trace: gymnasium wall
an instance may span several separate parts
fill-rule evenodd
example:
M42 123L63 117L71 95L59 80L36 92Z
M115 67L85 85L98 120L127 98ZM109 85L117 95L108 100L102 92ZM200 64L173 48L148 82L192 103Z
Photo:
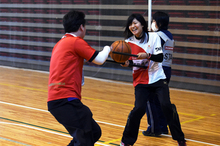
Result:
M64 34L62 23L62 18L65 13L72 9L79 10L85 12L87 21L86 27L87 29L85 40L98 51L102 50L103 46L108 45L117 40L123 40L123 33L125 22L128 17L131 13L140 13L144 15L146 20L148 15L147 6L148 0L0 0L0 65L47 71L49 70L49 63L52 49L55 44ZM173 57L172 74L170 87L216 93L220 93L220 45L219 33L220 27L220 13L219 0L152 0L152 13L159 10L166 12L170 15L170 25L169 29L173 34L175 41L175 47ZM123 68L118 64L106 62L102 66L98 66L91 63L86 63L84 70L86 76L125 81L132 82L132 74L130 68Z

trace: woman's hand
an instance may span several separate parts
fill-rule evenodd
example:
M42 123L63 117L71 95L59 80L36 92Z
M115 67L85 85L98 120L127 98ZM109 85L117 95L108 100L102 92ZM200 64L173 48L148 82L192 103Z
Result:
M146 53L142 52L137 54L138 55L137 59L149 59L150 57L150 53Z
M129 61L127 59L123 64L119 64L123 67L128 67L129 65Z

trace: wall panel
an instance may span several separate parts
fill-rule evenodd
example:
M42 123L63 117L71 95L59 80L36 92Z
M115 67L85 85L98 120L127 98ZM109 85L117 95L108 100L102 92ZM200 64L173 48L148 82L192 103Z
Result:
M132 13L139 13L144 14L145 19L148 20L147 16L148 0L122 0L118 1L104 0L0 0L0 64L4 65L48 71L51 52L54 45L60 39L64 33L62 23L62 18L65 13L72 9L80 10L86 13L87 24L87 32L85 40L97 50L100 51L105 45L109 45L116 40L123 39L123 32L126 19ZM152 2L152 13L158 10L166 12L170 15L170 25L169 29L173 34L175 41L175 46L173 58L172 75L170 86L178 88L203 91L208 92L220 93L220 62L219 58L220 54L219 40L220 20L219 0L157 0ZM120 65L107 62L100 67L91 63L87 63L84 68L86 76L105 78L115 80L119 80L132 82L131 69L119 67Z

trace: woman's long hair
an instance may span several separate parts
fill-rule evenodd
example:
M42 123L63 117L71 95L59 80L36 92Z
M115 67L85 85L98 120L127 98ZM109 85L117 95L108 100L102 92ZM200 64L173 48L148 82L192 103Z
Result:
M124 38L126 39L132 36L133 36L133 34L129 29L129 27L132 23L134 19L136 19L140 22L143 27L143 32L145 32L143 36L142 37L140 42L143 43L145 41L146 37L145 33L149 34L148 33L147 23L144 18L141 14L133 13L135 14L132 14L128 17L125 28L124 33Z
M159 27L159 30L167 30L168 29L169 21L169 15L166 13L161 11L157 11L157 12L153 14L153 18L156 22L158 27Z

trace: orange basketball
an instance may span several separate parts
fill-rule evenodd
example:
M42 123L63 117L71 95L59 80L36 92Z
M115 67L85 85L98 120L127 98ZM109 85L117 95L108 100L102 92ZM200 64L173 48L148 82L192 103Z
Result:
M124 41L120 40L119 40L117 41L116 41L111 44L112 52L110 53L110 57L115 61L120 63L124 63L125 61L129 59L130 56L129 55L117 54L116 54L117 52L120 53L124 53L131 54L131 48L129 44ZM114 53L115 51L116 53Z

